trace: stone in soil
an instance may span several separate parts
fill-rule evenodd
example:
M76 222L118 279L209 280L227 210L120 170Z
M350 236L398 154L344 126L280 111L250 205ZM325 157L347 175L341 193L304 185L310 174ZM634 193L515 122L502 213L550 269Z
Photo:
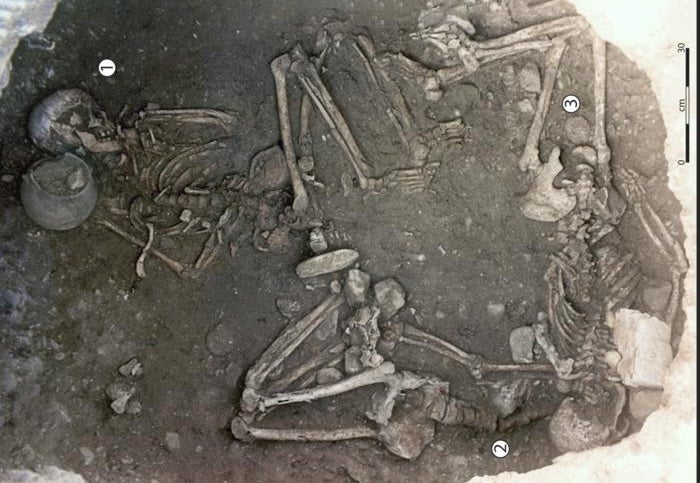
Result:
M94 452L89 448L85 447L80 447L79 450L81 454L83 457L83 464L86 466L91 465L95 458Z
M581 451L604 445L609 435L609 429L595 416L591 417L588 404L579 399L569 398L565 399L552 417L549 426L550 437L555 446L562 452Z
M405 291L398 281L393 278L388 278L374 285L374 291L381 314L385 319L389 319L395 315L406 303L405 299L406 295Z
M285 298L278 298L275 303L278 310L282 316L286 318L291 319L295 317L299 314L301 310L301 306L298 301Z
M528 62L519 73L519 83L522 89L531 93L539 93L541 90L541 78L538 66L532 62Z
M167 432L165 438L165 445L169 452L174 453L180 451L181 447L180 439L178 433L174 432Z
M124 397L125 396L131 396L135 390L131 386L125 383L119 382L113 382L106 387L105 392L108 397L113 401Z
M590 143L591 137L591 127L587 119L582 116L576 115L567 119L564 125L564 134L569 141L575 145L581 145Z
M530 114L534 113L534 109L532 103L529 99L521 99L523 100L519 101L517 105L521 113Z
M331 384L340 381L343 377L342 372L335 368L331 367L332 368L324 368L320 370L316 374L316 382L321 385L327 384Z
M380 428L379 438L390 452L404 459L414 459L421 455L423 450L433 439L435 435L435 423L427 418L419 420L406 411L397 411L388 422L388 424Z
M489 302L487 305L487 313L490 319L495 322L500 322L503 318L505 314L505 304L501 303Z
M624 384L631 387L662 388L665 376L673 357L671 342L671 329L667 324L655 317L635 310L627 309L620 309L613 316L613 331L615 342L622 358L617 368Z
M363 367L360 361L361 355L361 350L357 347L351 347L345 351L344 356L344 367L345 373L349 375L353 375L358 373L362 371Z
M122 376L127 377L134 377L139 376L143 374L143 370L141 364L136 358L133 358L123 365L119 367L118 371Z
M512 359L515 363L533 363L533 350L535 339L535 334L532 328L533 327L525 326L514 329L510 334L509 341L511 351Z
M340 294L342 290L342 286L339 281L335 280L334 280L329 284L329 288L332 294Z
M221 356L226 354L233 350L236 341L235 336L235 330L230 324L220 323L212 327L206 335L206 347L210 353L216 356Z
M309 246L314 254L319 254L325 252L328 248L328 244L326 240L325 236L321 228L317 227L312 229L309 235Z
M297 275L301 278L308 278L333 273L349 267L356 262L359 257L359 253L354 250L348 249L341 249L315 256L300 263L296 268Z
M358 269L350 269L348 272L345 287L345 296L349 305L354 306L360 306L366 303L370 285L370 275Z
M118 398L112 401L110 405L111 409L117 414L123 414L126 412L126 408L129 401L130 396L130 395L125 395Z

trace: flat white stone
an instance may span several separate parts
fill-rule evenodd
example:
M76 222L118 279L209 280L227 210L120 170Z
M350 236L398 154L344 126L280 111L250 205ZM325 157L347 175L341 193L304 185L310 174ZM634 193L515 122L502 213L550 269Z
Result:
M624 384L631 387L662 388L665 376L673 357L671 345L671 328L664 322L653 316L632 309L621 309L615 313L613 323L613 330L615 341L622 358L617 367L619 373Z

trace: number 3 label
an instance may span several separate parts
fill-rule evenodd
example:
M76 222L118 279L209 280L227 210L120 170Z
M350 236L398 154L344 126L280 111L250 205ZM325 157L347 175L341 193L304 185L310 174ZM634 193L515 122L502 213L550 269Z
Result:
M578 97L574 95L567 95L562 102L562 107L565 111L569 113L573 113L578 111L580 107L580 101Z

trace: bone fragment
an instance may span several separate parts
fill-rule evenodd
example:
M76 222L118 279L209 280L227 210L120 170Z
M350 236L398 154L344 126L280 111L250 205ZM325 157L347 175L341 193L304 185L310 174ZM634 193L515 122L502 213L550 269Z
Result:
M145 225L148 231L148 238L138 259L136 263L136 271L137 275L141 278L145 278L146 274L144 265L147 254L150 249L152 244L154 240L154 226L150 223L146 223Z
M544 323L539 322L533 326L537 343L541 347L547 358L551 363L560 379L569 380L577 379L583 376L583 374L572 374L573 370L573 359L561 359L556 349L551 341Z
M528 192L524 197L520 208L523 214L529 219L546 222L558 221L576 207L576 198L563 189L558 189L553 186L554 179L563 169L560 159L560 149L556 146L550 154L548 162L543 165L538 164L533 182Z
M285 54L272 61L271 66L275 82L277 99L278 112L282 142L293 188L294 193L293 210L298 213L305 211L308 206L308 196L296 165L297 161L294 149L291 130L289 108L287 95L286 78L291 62L289 55Z
M133 244L140 247L145 247L146 243L138 239L122 229L115 224L107 220L101 219L96 222L102 225L129 241ZM186 270L185 266L178 262L172 259L155 248L151 248L150 252L162 261L171 269L180 276L183 276Z
M550 21L543 22L494 39L482 41L476 43L478 49L489 50L497 49L544 37L554 39L580 32L587 27L587 23L583 17L577 16L569 16Z

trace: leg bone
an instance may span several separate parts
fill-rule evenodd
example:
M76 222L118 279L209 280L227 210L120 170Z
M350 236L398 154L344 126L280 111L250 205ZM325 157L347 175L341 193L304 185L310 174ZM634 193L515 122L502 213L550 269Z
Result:
M314 400L333 396L345 393L358 388L376 384L385 383L389 380L389 376L394 374L395 370L394 364L389 362L384 362L379 367L368 370L335 383L315 387L310 389L278 394L267 396L257 395L257 400L255 405L259 411L263 411L276 406L296 403L301 402L309 402ZM250 392L247 397L254 396Z
M362 438L369 438L376 439L378 435L377 431L367 426L360 426L331 430L291 429L274 429L253 427L246 423L241 417L234 419L231 424L231 430L235 438L242 441L251 442L257 440L282 441L317 441L321 442L338 441Z
M272 61L271 66L275 82L277 98L278 113L282 140L285 156L290 174L294 195L293 210L298 213L305 211L308 206L308 196L298 170L296 157L294 153L294 148L292 139L286 82L286 77L291 61L288 55L285 54Z
M297 367L288 374L279 379L275 380L270 386L269 391L273 393L282 391L301 378L305 375L319 367L324 366L338 356L336 355L342 352L347 346L343 343L338 343L320 352Z
M523 154L519 162L520 171L536 170L540 166L539 153L539 141L544 125L545 118L548 110L555 81L560 61L566 48L566 44L562 41L556 43L547 51L545 59L545 72L544 76L543 89L539 96L534 119L528 133Z
M246 390L258 390L269 374L276 368L324 321L327 316L343 304L343 297L335 294L328 297L312 311L293 325L284 330L276 340L268 347L255 364L247 373L245 382Z
M333 136L346 153L351 163L362 189L367 189L370 185L368 177L370 169L348 125L318 73L300 46L296 46L292 53L294 61L291 65L291 71L297 75L304 89L312 100L331 130Z
M594 146L597 152L598 163L597 172L600 179L601 186L606 186L610 183L611 177L609 162L611 155L610 149L607 143L605 131L606 74L606 42L594 33L593 38L594 87L595 109Z

